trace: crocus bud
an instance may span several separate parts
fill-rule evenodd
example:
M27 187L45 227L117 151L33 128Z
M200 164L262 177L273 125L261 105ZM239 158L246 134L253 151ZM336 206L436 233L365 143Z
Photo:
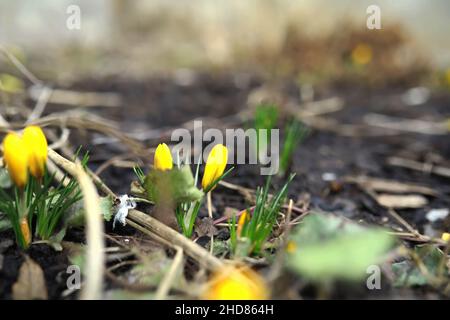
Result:
M164 143L158 145L155 152L154 159L154 168L161 171L170 170L173 168L173 161L171 153L169 147Z
M248 210L245 210L241 215L239 218L237 228L237 234L240 238L242 231L242 230L244 226L250 219L250 217L248 213Z
M41 128L37 126L29 126L25 128L23 135L23 140L28 150L29 158L29 168L31 173L35 178L40 179L43 177L45 170L48 154L48 147L47 140Z
M28 222L26 217L22 217L20 221L20 229L23 237L24 243L25 248L26 248L30 245L31 241L31 233Z
M17 187L22 188L26 185L28 178L28 151L23 140L20 136L13 132L6 135L3 142L4 160L11 178Z
M227 148L223 144L218 144L213 147L207 159L202 181L202 186L203 190L208 189L217 179L221 177L224 172L225 168L227 164L228 152Z
M224 267L226 268L218 270L209 283L203 293L202 298L208 300L264 300L269 298L269 290L263 278L262 278L255 272L249 268Z

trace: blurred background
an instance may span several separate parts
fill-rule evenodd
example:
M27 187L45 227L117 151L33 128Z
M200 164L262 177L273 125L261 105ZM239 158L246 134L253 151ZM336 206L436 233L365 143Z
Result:
M185 68L222 70L232 68L260 71L271 76L295 75L308 82L320 82L351 77L363 78L365 73L372 73L368 82L380 84L398 81L420 81L424 71L432 69L445 75L450 65L450 51L447 32L450 27L450 4L447 0L422 1L418 0L378 1L287 0L211 1L113 0L81 1L23 0L12 1L2 0L0 4L0 43L24 60L43 77L50 80L69 81L80 77L114 75L141 77L156 72ZM366 8L373 3L381 8L382 30L367 30L366 25ZM81 11L81 29L69 30L65 24L70 15L67 10L70 5L78 5Z

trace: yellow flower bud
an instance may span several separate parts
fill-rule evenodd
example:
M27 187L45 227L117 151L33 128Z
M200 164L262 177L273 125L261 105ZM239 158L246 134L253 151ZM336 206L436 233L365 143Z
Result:
M239 218L237 228L237 234L240 238L242 231L244 224L250 220L250 217L248 213L248 210L245 210L241 215Z
M442 234L441 239L446 242L449 242L450 240L450 233L446 233L446 232Z
M227 164L228 152L227 148L223 144L218 144L213 147L207 159L202 181L202 187L205 191L212 183L220 177L223 173Z
M263 278L259 276L256 272L247 267L239 269L235 267L227 267L216 272L207 286L202 295L202 299L211 300L264 300L269 298L269 290Z
M22 188L26 185L28 178L28 151L23 140L20 136L13 132L6 135L3 142L4 160L11 178L17 187Z
M169 147L164 143L158 145L155 152L154 159L154 168L161 171L170 170L173 168L173 161L171 153Z
M48 147L47 140L41 128L37 126L29 126L24 129L23 135L23 140L28 151L29 155L29 166L31 174L36 178L39 179L43 177L45 170L48 153Z
M20 221L20 228L23 238L25 242L25 247L28 247L31 242L31 233L28 222L26 217L23 217Z

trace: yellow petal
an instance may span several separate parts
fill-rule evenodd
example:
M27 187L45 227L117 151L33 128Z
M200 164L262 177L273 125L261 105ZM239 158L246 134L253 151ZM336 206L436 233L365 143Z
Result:
M227 164L228 155L228 151L226 147L222 144L218 144L213 147L207 159L202 181L202 187L205 191L212 183L220 177L223 173Z
M23 188L27 182L28 176L28 153L27 149L23 140L20 136L12 132L7 134L3 141L4 159L9 173L12 180L18 188Z
M25 128L23 135L23 139L29 154L29 166L31 174L38 179L42 178L44 174L48 153L48 146L46 137L41 128L37 126L29 126Z
M263 278L262 278L255 272L249 268L245 267L240 269L235 267L226 267L216 272L206 287L201 298L209 300L264 300L269 298L269 290Z
M158 145L155 152L154 159L154 168L161 171L170 170L173 168L173 161L171 153L169 147L164 143Z

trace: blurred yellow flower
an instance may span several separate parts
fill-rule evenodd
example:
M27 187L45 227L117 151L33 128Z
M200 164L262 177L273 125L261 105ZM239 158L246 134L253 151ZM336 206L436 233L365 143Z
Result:
M353 63L357 64L358 65L365 65L371 62L373 57L373 53L372 49L369 45L364 43L359 43L352 51L351 56Z
M450 239L450 233L443 233L441 237L442 240L448 242Z
M224 172L225 168L227 164L228 155L228 151L226 147L222 144L218 144L213 147L207 159L202 181L202 185L203 191L209 187L220 177L221 177Z
M154 159L154 167L155 169L163 171L170 170L173 168L173 159L169 147L164 143L158 145L155 152Z
M29 126L25 128L23 135L23 140L28 151L29 158L28 162L29 168L31 173L35 178L40 179L43 177L45 170L48 154L48 144L45 135L40 127L36 126Z
M291 253L295 252L296 248L297 250L297 246L293 241L289 241L287 244L286 248L286 252Z
M29 158L28 151L22 138L17 134L12 132L7 134L3 141L4 160L11 178L17 187L23 188L27 182L28 178L28 160Z
M202 299L211 300L264 300L269 298L269 290L263 278L251 269L247 267L242 268L232 267L225 267L214 274L203 293Z
M25 243L25 247L28 247L31 242L31 233L28 222L26 217L22 217L20 221L20 229Z

